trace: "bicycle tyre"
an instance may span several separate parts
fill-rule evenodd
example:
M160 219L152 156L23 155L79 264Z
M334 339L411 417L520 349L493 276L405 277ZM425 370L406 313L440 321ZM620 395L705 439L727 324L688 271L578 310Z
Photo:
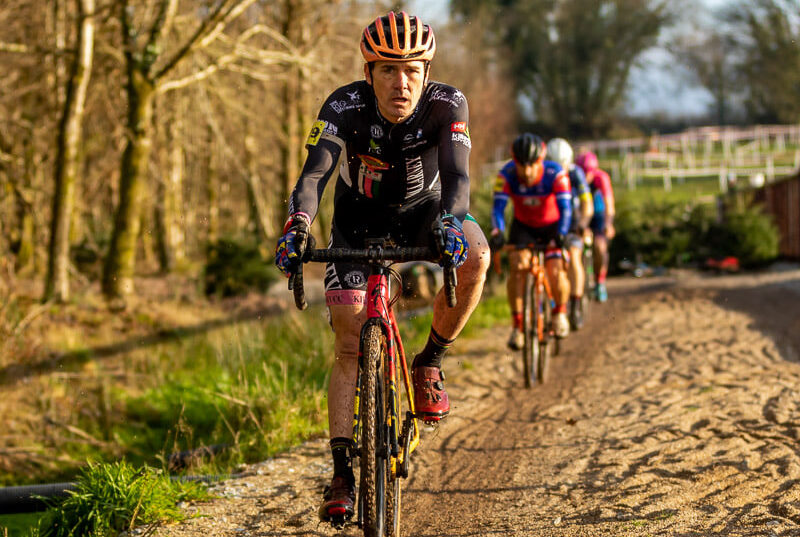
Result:
M386 537L400 537L400 517L401 495L401 487L400 483L401 477L398 473L398 468L395 468L395 472L392 476L391 465L391 460L388 456L385 461L386 474L386 483L385 502L386 506L385 515L385 533ZM399 422L401 403L399 386L395 377L395 390L392 392L387 381L384 392L386 394L384 408L385 409L384 416L392 416L392 405L396 410L396 417ZM381 374L379 378L387 378L383 373L383 368L381 368ZM389 428L384 426L384 430L389 434ZM399 445L399 449L403 449L403 445ZM380 364L385 364L384 360ZM388 446L389 442L384 443Z
M538 341L539 350L536 365L537 381L543 384L548 380L551 360L555 338L552 332L552 305L543 284L539 284L534 290L535 301L536 307L534 311L540 316L543 327L541 337ZM539 320L537 319L537 328Z
M365 537L385 537L386 495L386 463L385 422L382 418L384 408L381 369L386 346L385 337L379 325L373 323L365 332L362 351L363 359L361 376L360 433L360 467L359 500L362 528Z
M537 375L536 369L539 351L539 342L536 333L536 318L534 312L535 308L533 276L526 272L523 299L523 313L522 328L523 332L522 367L524 383L525 388L530 388L536 383Z

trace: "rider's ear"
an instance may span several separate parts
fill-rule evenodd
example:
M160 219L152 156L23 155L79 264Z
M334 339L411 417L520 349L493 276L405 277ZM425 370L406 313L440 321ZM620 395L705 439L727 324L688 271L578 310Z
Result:
M369 85L372 85L372 68L371 64L365 62L364 67L364 75L366 80Z

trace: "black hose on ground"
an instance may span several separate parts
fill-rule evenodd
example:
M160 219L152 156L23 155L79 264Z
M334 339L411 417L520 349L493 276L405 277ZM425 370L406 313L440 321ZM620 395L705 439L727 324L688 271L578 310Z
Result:
M75 489L75 483L67 482L62 483L55 483L19 486L5 487L0 489L0 514L9 514L28 513L47 510L48 506L47 500L42 498L52 499L68 496L67 491Z
M16 514L37 512L47 510L53 501L68 496L68 491L76 490L76 482L64 482L62 483L53 483L4 487L0 487L0 514ZM186 481L213 482L240 477L244 474L233 474L227 475L177 476L170 476L174 480Z

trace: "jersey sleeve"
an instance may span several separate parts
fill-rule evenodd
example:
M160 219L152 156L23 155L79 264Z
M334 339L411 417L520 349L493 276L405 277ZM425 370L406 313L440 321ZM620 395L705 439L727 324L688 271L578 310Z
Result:
M559 234L565 235L568 233L572 217L572 192L569 175L562 168L557 174L553 184L553 193L556 198L556 202L559 209L558 230Z
M345 141L342 137L345 125L345 119L342 113L337 111L333 105L337 103L337 91L328 97L310 131L305 144L308 154L299 178L290 196L289 203L289 215L299 212L305 213L312 222L317 213L324 190L335 169L342 151L345 145Z
M504 215L507 204L510 197L510 189L507 180L502 169L496 178L493 190L492 227L498 229L501 233L505 232L505 219Z
M591 193L584 171L578 166L572 166L569 171L569 176L572 188L576 196L577 197L582 200L591 200Z
M606 216L613 216L615 212L615 202L609 174L602 170L594 170L594 176L593 181L596 189L600 191L603 197L605 204Z
M453 89L456 97L451 102L439 101L436 106L441 107L443 119L439 130L438 161L442 192L441 204L444 212L450 214L463 221L469 209L469 199L470 189L468 164L471 145L468 125L469 121L468 106L466 99L458 90Z

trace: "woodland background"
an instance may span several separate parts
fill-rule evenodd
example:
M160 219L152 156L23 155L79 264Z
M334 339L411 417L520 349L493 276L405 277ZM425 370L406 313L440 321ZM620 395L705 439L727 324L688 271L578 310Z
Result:
M363 76L357 44L361 28L372 18L404 3L320 0L6 0L0 10L0 292L12 293L19 278L41 282L40 299L68 301L71 286L99 285L112 308L124 308L137 274L183 273L198 276L220 256L249 242L267 258L285 217L285 203L304 159L303 139L322 101L333 88ZM461 88L471 102L472 168L503 155L508 142L520 128L535 128L545 135L562 135L578 140L668 128L676 119L659 117L633 118L625 114L625 98L633 66L643 51L656 46L669 51L688 79L709 89L715 105L704 118L679 118L679 122L791 123L800 120L800 56L797 1L730 2L723 11L701 14L693 2L656 0L462 0L451 4L449 20L435 28L439 45L431 76ZM320 230L326 229L329 209L316 220Z

